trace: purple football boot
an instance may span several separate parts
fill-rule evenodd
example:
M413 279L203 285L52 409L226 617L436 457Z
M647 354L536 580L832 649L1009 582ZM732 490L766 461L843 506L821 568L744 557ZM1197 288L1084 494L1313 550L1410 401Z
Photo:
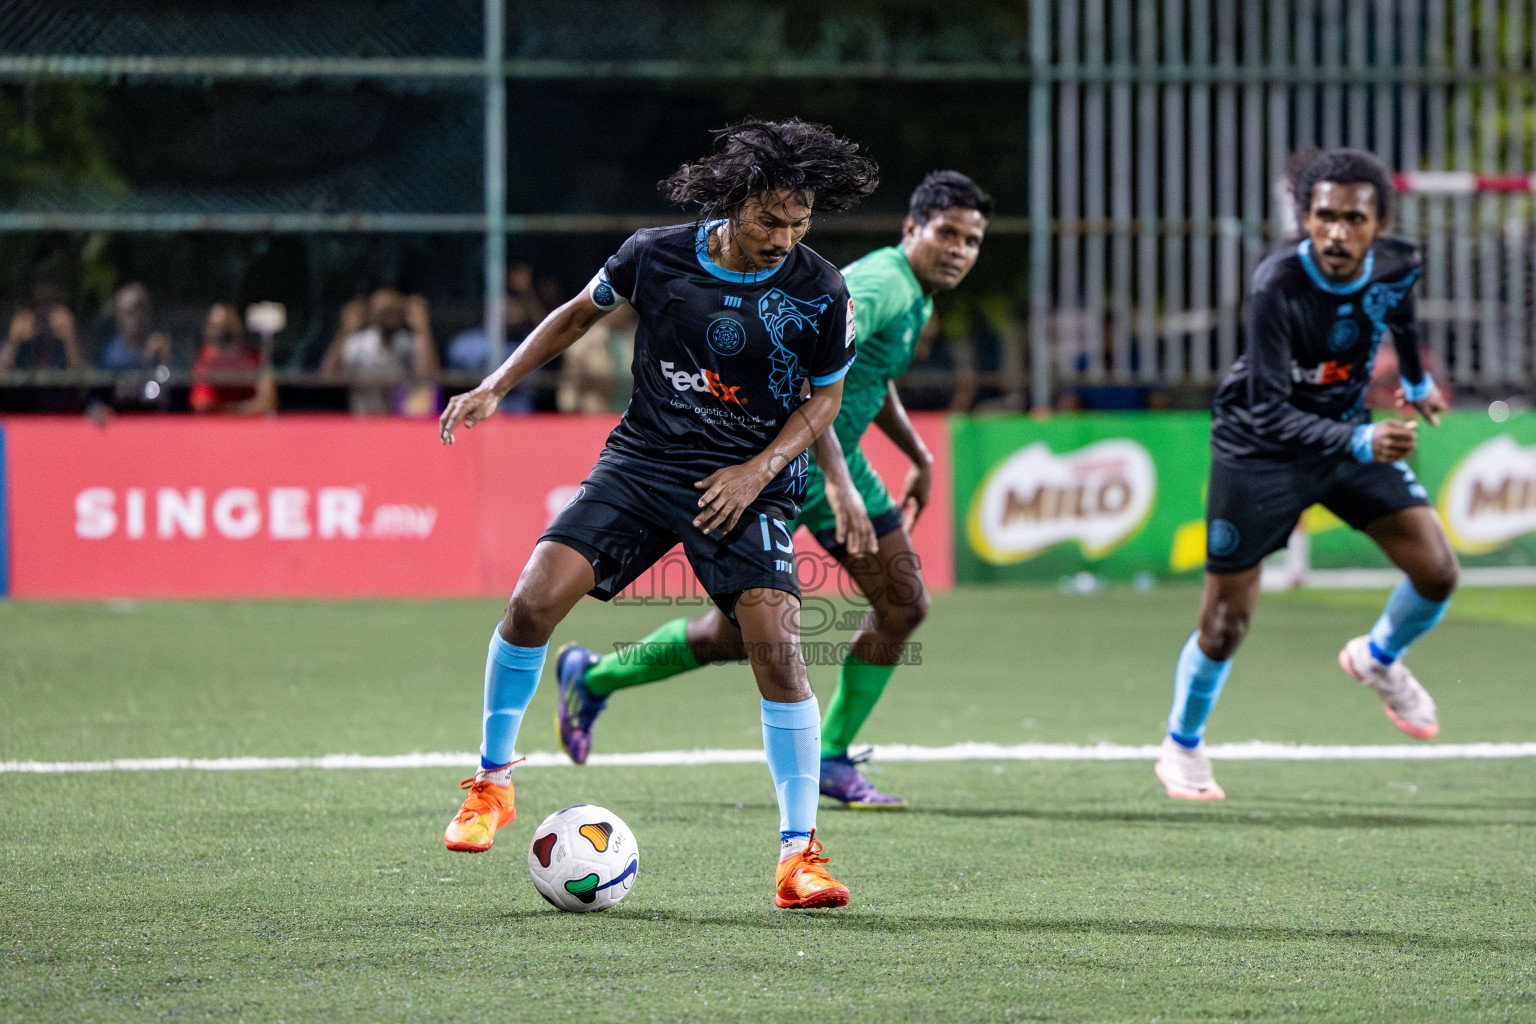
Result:
M556 671L558 692L557 729L562 747L574 763L585 764L590 752L592 727L597 715L606 707L606 699L596 697L587 690L583 681L587 670L597 663L600 657L596 652L572 643L563 646L557 654Z
M820 793L824 796L843 802L848 809L905 810L908 806L904 799L879 792L857 767L869 760L873 751L869 750L855 757L845 753L838 757L822 757L820 764Z

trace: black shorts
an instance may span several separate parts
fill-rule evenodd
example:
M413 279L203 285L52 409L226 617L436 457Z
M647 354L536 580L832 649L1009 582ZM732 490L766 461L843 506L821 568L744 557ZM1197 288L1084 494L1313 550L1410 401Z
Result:
M877 539L903 527L905 519L904 512L900 507L894 507L870 519ZM839 562L845 561L848 554L846 545L837 541L835 527L816 533L815 538L827 553Z
M597 583L588 593L606 602L623 591L680 542L699 583L733 623L736 600L745 589L765 588L800 595L792 541L783 510L766 503L752 506L729 533L704 533L692 524L701 492L694 487L650 477L640 477L600 460L570 501L539 538L559 542L581 553L593 567Z
M1284 548L1304 510L1319 503L1359 531L1380 517L1410 507L1428 505L1427 494L1406 462L1361 464L1347 455L1305 458L1290 462L1255 459L1224 461L1217 457L1212 461L1206 513L1207 537L1206 571L1219 574L1232 574L1252 569L1271 553Z

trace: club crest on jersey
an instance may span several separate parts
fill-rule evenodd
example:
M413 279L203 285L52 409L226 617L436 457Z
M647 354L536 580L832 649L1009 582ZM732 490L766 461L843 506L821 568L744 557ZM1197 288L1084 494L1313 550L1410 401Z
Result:
M746 333L744 325L733 316L728 314L719 314L711 321L706 330L706 339L711 349L722 355L728 356L735 355L743 349L746 341Z
M1335 322L1328 335L1328 342L1330 349L1336 352L1347 350L1355 344L1359 336L1359 326L1353 319L1342 319Z

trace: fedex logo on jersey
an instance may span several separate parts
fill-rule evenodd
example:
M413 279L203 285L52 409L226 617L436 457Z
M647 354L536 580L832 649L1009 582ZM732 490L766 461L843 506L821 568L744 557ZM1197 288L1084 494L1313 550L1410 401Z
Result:
M1321 386L1347 382L1353 367L1352 363L1339 363L1333 359L1309 368L1303 368L1293 361L1291 374L1294 382Z
M701 370L694 372L684 369L674 369L675 364L670 361L660 361L661 372L669 381L674 389L680 392L692 391L711 394L723 401L742 405L741 401L736 397L740 386L725 386L718 374L710 370Z

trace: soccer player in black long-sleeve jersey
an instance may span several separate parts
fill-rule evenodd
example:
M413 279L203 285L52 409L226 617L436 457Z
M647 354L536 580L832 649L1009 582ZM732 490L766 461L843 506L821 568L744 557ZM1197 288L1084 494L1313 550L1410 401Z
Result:
M801 243L814 210L846 210L874 190L876 166L826 127L793 121L745 121L718 132L713 152L660 183L669 200L701 210L698 222L637 232L601 268L581 294L550 314L503 364L470 393L454 397L440 420L441 440L493 414L499 400L527 374L567 348L598 319L627 302L638 313L632 401L587 479L540 539L491 638L485 673L481 770L463 786L471 791L444 834L448 849L476 852L490 849L497 829L514 819L511 772L518 729L536 687L554 629L584 594L611 599L680 541L696 574L719 608L738 625L754 656L765 748L780 807L780 855L774 900L779 907L836 907L848 903L849 890L827 873L814 833L819 771L819 713L799 649L799 589L788 529L805 494L808 446L832 425L841 405L842 380L855 356L853 306L839 271Z
M1249 306L1247 346L1218 390L1213 409L1211 474L1208 493L1206 575L1198 629L1187 641L1177 663L1174 701L1156 772L1172 798L1222 800L1203 746L1206 719L1217 700L1258 598L1261 559L1284 546L1304 509L1318 502L1370 537L1405 574L1371 632L1348 641L1338 655L1343 671L1381 695L1389 719L1410 736L1429 739L1439 731L1435 703L1400 659L1406 648L1442 618L1457 580L1457 559L1421 485L1403 459L1415 448L1417 419L1372 421L1364 400L1378 346L1390 331L1402 374L1399 406L1436 426L1445 404L1421 361L1412 294L1420 269L1419 249L1407 240L1386 235L1394 196L1388 172L1372 155L1355 150L1332 150L1319 155L1296 177L1296 200L1307 237L1270 255L1255 272Z

